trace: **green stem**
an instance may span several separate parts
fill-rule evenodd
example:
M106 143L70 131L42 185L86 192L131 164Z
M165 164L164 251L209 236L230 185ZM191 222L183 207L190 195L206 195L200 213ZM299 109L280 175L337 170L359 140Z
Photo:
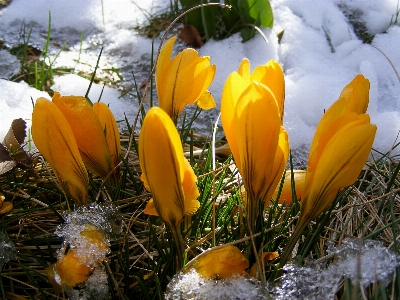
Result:
M279 266L280 270L278 272L278 277L282 276L283 274L283 267L288 261L290 257L291 259L292 252L297 242L308 223L306 222L302 222L302 220L299 220L299 222L296 227L290 238L280 259Z
M183 267L183 257L185 249L184 244L184 242L180 233L180 231L179 224L175 226L172 224L168 224L170 228L176 247L177 253L178 271Z

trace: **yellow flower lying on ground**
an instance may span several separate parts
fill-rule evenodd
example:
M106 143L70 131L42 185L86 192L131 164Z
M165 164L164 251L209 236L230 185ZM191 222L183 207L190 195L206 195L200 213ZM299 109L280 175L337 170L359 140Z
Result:
M76 203L81 205L87 203L87 195L89 184L88 175L79 152L77 144L72 130L67 120L57 106L52 102L44 98L39 98L36 102L32 116L32 137L38 150L44 156L54 172L61 187L66 194L75 200Z
M287 204L292 203L292 195L291 170L287 170L285 176L283 185L279 199L279 204L285 203ZM304 170L293 170L293 175L295 183L296 197L299 201L302 196L304 186L306 171ZM272 197L272 198L276 200L278 194L279 188L279 184L278 184Z
M293 248L305 227L323 212L335 198L339 191L349 186L355 182L365 163L371 150L376 131L376 126L370 123L369 115L365 114L369 99L369 81L359 74L352 82L343 89L339 99L326 111L317 127L310 150L307 169L302 198L300 205L300 218L282 257L280 264L282 267L287 261Z
M264 66L258 66L251 75L248 59L243 59L238 72L231 73L226 82L222 93L221 108L221 116L223 128L237 167L242 177L246 192L246 208L250 226L253 232L260 206L268 203L281 177L288 157L289 147L287 133L282 125L284 88L283 73L278 63L271 61Z
M0 214L5 214L9 212L13 209L13 203L8 201L4 201L5 197L2 195L0 195Z
M210 109L216 106L215 102L211 94L207 90L215 75L216 69L216 65L210 65L210 57L207 56L199 57L197 51L191 48L185 49L171 60L171 56L176 37L172 37L163 46L158 57L157 62L155 75L159 106L175 121L186 105L196 103L202 109Z
M53 264L46 269L49 280L57 293L61 293L63 285L70 287L73 287L78 284L86 281L95 267L101 263L105 258L105 254L110 251L108 245L102 233L100 233L96 227L87 223L84 230L80 232L80 236L77 241L74 241L75 244L71 245L67 253L63 255Z
M169 116L160 108L156 107L152 107L145 116L139 138L139 157L142 174L141 178L145 185L145 187L151 191L153 197L147 205L144 211L147 214L158 215L167 223L171 230L178 248L178 256L181 261L183 252L183 242L180 233L180 223L185 215L190 215L196 212L200 205L196 199L200 195L196 185L197 179L189 163L184 156L180 138L174 124Z
M194 268L200 275L206 278L211 278L222 279L231 277L235 274L242 275L249 266L249 262L246 258L237 247L228 245L228 246L219 247L216 249L210 249L204 252L187 264L181 271L185 273L189 271Z

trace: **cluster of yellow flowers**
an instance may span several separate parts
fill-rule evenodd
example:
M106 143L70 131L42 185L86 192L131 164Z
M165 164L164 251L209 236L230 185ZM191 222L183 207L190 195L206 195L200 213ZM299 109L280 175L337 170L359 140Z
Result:
M56 92L51 101L44 98L37 99L32 116L32 137L38 149L52 168L64 193L72 198L77 204L84 204L88 203L87 195L89 187L89 181L86 168L112 185L116 187L119 174L118 166L120 161L120 136L116 121L108 106L100 102L93 104L83 96L62 96Z
M199 207L197 181L194 171L184 156L181 141L175 124L179 115L187 104L197 104L200 108L207 109L215 107L214 99L207 89L213 80L216 70L215 65L210 65L210 57L199 57L195 49L185 49L171 60L172 51L176 38L166 41L158 57L155 77L159 107L152 107L145 116L139 138L139 155L143 184L153 194L144 211L147 215L159 215L170 228L177 246L179 267L182 267L182 258L185 246L180 233L180 224L184 216L194 214ZM284 171L289 151L288 135L283 126L285 87L283 70L278 63L272 60L250 72L250 62L244 58L236 72L229 75L222 92L221 115L223 128L237 167L242 177L246 193L245 205L250 234L255 232L257 219L272 197ZM96 103L92 106L84 97L65 97L55 94L52 102L42 98L37 100L33 115L32 135L37 147L52 167L63 190L80 204L87 203L87 173L85 167L103 179L110 175L113 183L117 182L119 157L119 138L114 116L103 103ZM353 81L345 87L339 98L326 112L317 127L310 151L307 170L296 174L296 182L300 182L297 197L301 197L301 215L295 231L281 260L281 265L285 263L302 230L332 202L340 190L354 183L370 152L377 127L371 124L366 111L368 105L369 81L359 74ZM239 258L243 270L248 265ZM214 273L207 269L204 274Z

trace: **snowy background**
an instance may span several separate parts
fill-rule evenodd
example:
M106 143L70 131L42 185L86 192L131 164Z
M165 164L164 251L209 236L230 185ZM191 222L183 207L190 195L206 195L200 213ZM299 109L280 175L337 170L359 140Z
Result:
M397 0L271 0L275 20L273 29L262 29L268 39L268 43L259 35L243 45L239 34L222 41L209 41L199 51L200 55L210 55L212 63L217 64L217 74L210 88L219 105L222 88L229 73L236 70L242 58L247 57L253 68L272 59L279 61L285 69L286 97L284 121L293 151L298 158L305 158L317 124L323 113L338 97L342 89L360 72L371 81L369 112L372 122L378 125L374 148L382 152L388 152L396 142L400 126L400 83L395 70L400 71L400 27L395 23L399 8ZM117 69L123 80L120 84L132 84L132 71L139 83L148 77L152 40L138 35L134 28L139 24L145 24L150 15L168 9L170 1L92 0L13 0L9 6L0 10L0 38L6 47L12 47L21 42L21 25L24 21L28 32L33 23L31 44L41 50L45 42L49 13L51 13L52 44L51 49L53 57L68 40L67 50L61 53L54 66L75 68L75 72L92 72L102 45L104 49L100 66L104 69ZM32 109L31 100L47 94L30 88L23 82L15 83L6 80L19 68L18 61L5 50L0 50L0 79L0 115L0 141L8 129L12 119L21 117L29 119ZM123 97L117 87L106 87L101 101L109 104L118 119L124 119L124 112L132 122L137 110L137 103L133 92ZM64 94L84 95L90 81L71 74L66 76L57 77L53 89ZM374 37L371 44L366 44L354 33L361 30ZM90 98L97 100L102 86L94 86ZM215 111L206 113L209 126L219 113ZM283 30L284 34L279 45L276 35ZM155 39L154 46L158 50L159 40ZM84 37L81 47L80 38L83 31ZM392 154L398 154L400 150L396 149Z

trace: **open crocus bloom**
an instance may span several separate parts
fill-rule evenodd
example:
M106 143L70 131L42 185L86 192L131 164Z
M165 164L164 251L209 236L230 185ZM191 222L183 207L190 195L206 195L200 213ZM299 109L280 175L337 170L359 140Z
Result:
M197 179L188 161L184 156L180 138L175 126L169 116L161 109L157 107L153 107L148 112L143 123L139 139L139 151L140 165L143 172L141 178L144 183L146 188L151 191L153 197L147 205L144 211L147 214L160 216L165 222L172 226L178 226L185 215L193 214L199 208L199 203L196 199L200 195L196 185Z
M318 124L310 150L306 175L300 207L300 218L282 257L280 264L282 266L287 262L293 248L305 227L316 218L332 203L339 191L349 186L355 182L365 163L371 150L376 131L376 126L370 123L369 115L365 114L369 100L369 81L361 75L357 75L343 90L339 98L325 113Z
M246 192L246 207L251 226L255 226L255 221L257 217L261 203L269 201L282 175L287 160L289 149L287 133L282 126L284 86L282 69L276 62L271 61L264 66L259 67L251 74L248 60L246 58L241 64L238 72L231 73L226 82L222 93L221 110L222 125L238 169L242 177Z
M216 69L216 65L210 65L210 58L207 56L199 57L197 51L191 48L185 49L171 60L171 56L176 37L172 37L165 43L160 52L157 62L155 75L159 106L175 121L186 105L196 103L201 109L211 109L216 105L212 96L207 90L215 75Z
M81 157L78 148L73 132L67 120L57 106L52 102L44 98L39 98L36 102L32 116L32 136L36 146L40 152L47 160L54 172L63 191L69 196L74 199L77 204L84 204L87 202L87 193L89 184L88 175Z

